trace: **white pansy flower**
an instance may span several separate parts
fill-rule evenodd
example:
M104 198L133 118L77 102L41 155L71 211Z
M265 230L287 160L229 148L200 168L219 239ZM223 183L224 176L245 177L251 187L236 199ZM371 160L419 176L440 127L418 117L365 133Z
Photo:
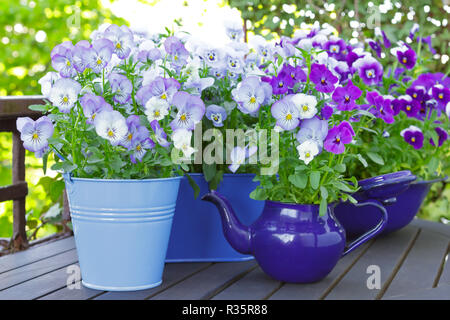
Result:
M124 140L128 132L128 128L125 119L120 112L114 110L112 111L105 111L98 114L95 118L94 123L95 129L98 135L103 138L109 140L112 145L117 145L123 140Z
M69 113L72 108L75 104L78 98L78 96L81 90L81 85L76 81L72 79L68 78L61 78L56 81L53 86L49 94L49 98L53 105L57 107L63 113Z
M306 165L310 163L319 152L319 148L316 142L312 140L308 140L297 146L297 150L299 155L299 159L305 162Z
M178 129L173 132L171 137L174 143L174 147L177 149L182 151L185 159L190 159L191 155L195 152L198 151L192 147L191 148L191 143L192 131L191 131L184 129Z
M169 112L169 107L170 107L167 101L158 97L154 96L155 97L152 97L146 102L145 107L145 113L150 123L154 120L158 121L163 119Z
M294 104L295 104L299 111L300 119L309 119L315 116L317 112L317 108L316 107L317 103L317 99L313 96L304 94L296 94L291 98Z

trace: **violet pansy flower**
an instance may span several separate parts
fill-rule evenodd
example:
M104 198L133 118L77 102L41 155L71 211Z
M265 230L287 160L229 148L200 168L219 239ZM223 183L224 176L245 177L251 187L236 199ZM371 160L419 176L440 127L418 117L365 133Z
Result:
M132 141L130 145L130 150L132 150L132 154L130 154L130 159L132 163L136 163L137 161L141 161L149 149L155 148L155 143L149 136L149 131L143 126L139 126L136 130Z
M439 108L444 109L449 102L450 100L450 89L440 84L437 84L433 86L431 90L433 98L435 99L437 103Z
M108 77L111 87L112 93L114 94L113 99L116 103L120 104L124 104L131 99L131 95L133 88L131 81L124 75L116 73L111 73Z
M333 74L325 65L314 63L311 67L310 79L316 86L316 90L322 92L326 93L330 93L334 91L335 87L334 85L340 80L335 76Z
M134 141L136 140L137 133L140 128L144 128L142 130L147 131L147 137L148 135L148 130L143 126L141 126L139 116L135 115L130 115L126 120L126 122L128 130L124 138L120 143L122 146L128 149L131 149Z
M177 108L177 113L174 120L170 124L173 131L179 129L194 130L196 124L200 122L205 112L205 107L203 101L199 97L191 95L185 92L180 91L175 94L172 100L173 105Z
M436 127L435 130L438 136L438 147L441 147L443 144L448 138L448 133L443 129L439 127ZM434 146L436 146L433 140L434 139L430 139L430 144Z
M189 56L189 52L186 49L184 45L179 39L174 36L171 36L166 38L164 42L164 47L166 52L171 56L172 60L172 65L177 69L178 69L185 65Z
M306 141L311 140L315 141L318 146L320 153L323 147L323 143L328 133L328 122L325 120L321 120L316 117L310 119L306 119L301 122L299 131L297 133L296 137L297 141L301 144Z
M75 70L81 73L88 67L88 62L86 59L87 54L91 47L91 45L88 41L84 40L80 40L74 47L73 52L73 63Z
M207 118L212 121L213 125L216 127L222 127L223 125L223 121L226 120L227 116L227 112L226 112L225 108L215 105L211 105L206 108L206 118Z
M416 54L414 50L406 47L406 50L397 50L396 54L399 62L407 69L411 69L415 66L417 58Z
M94 124L95 117L100 113L104 111L112 111L113 109L111 105L106 102L102 96L97 96L91 93L87 93L80 98L80 104L83 110L83 113L87 119L85 120L89 124Z
M418 127L412 125L406 129L402 130L400 134L408 144L412 145L415 149L421 149L423 145L424 137L423 133L422 132Z
M250 76L241 81L236 88L232 90L233 99L238 103L238 107L243 113L248 114L256 114L262 104L266 102L270 98L272 94L272 90L269 84L261 81L259 77L254 76Z
M54 47L51 53L51 60L53 68L58 71L61 77L72 77L76 75L76 71L74 67L73 54L74 46L70 41L66 41Z
M394 116L394 112L392 108L392 103L391 99L387 99L375 92L368 92L366 96L367 101L368 101L370 106L376 107L368 110L376 116L381 119L386 123L390 124L395 121Z
M333 93L332 98L337 104L337 109L343 111L347 111L355 109L357 106L355 101L361 96L362 92L357 86L353 85L352 81L350 80L346 87L337 87Z
M116 25L112 24L106 29L104 33L104 37L109 40L113 43L114 52L120 59L124 59L128 57L134 45L133 39L133 35L131 31L127 26L123 25L120 27Z
M342 154L345 150L345 145L351 142L355 134L349 122L343 121L339 125L335 126L329 130L324 142L324 149L335 154Z
M43 116L35 121L28 117L18 117L16 123L17 129L21 134L21 139L24 143L23 144L24 148L32 152L36 152L36 157L42 157L43 153L48 149L48 139L52 136L54 131L54 127L50 119L46 116Z
M370 56L365 56L357 60L353 63L353 67L357 69L360 77L366 85L375 85L379 83L382 79L383 73L383 69L381 64L374 58Z
M114 49L114 45L110 40L106 39L100 39L92 41L92 47L84 53L85 55L83 58L87 66L92 69L94 73L99 73L107 66L111 59Z

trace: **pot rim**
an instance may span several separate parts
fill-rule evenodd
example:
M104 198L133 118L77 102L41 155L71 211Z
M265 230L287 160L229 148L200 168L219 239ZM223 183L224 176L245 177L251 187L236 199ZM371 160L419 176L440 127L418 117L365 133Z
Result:
M64 180L70 179L71 181L75 181L96 182L106 182L127 183L148 182L162 181L179 180L184 176L179 176L164 178L143 179L110 179L90 178L84 178L74 177L70 176L70 178L64 177Z
M446 181L448 179L448 175L441 177L430 180L422 180L413 182L412 184L431 184L433 183Z
M254 176L257 174L251 173L224 173L223 176L230 177L234 177L239 176L237 177L248 176ZM204 176L204 173L185 173L188 174L191 176Z

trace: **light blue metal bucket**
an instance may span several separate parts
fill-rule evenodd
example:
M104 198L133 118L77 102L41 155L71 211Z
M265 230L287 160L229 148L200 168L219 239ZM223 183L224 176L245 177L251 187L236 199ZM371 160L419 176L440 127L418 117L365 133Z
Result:
M81 271L83 285L89 288L100 290L115 291L141 290L161 285L164 264L181 177L138 180L116 180L75 178L65 175L65 180L76 245Z

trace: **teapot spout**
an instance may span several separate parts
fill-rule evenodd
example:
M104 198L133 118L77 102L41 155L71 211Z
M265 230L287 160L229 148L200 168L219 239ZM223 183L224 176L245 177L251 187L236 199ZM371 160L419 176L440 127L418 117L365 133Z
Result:
M241 224L237 218L235 213L228 200L221 195L217 191L213 190L202 197L202 200L210 202L214 204L217 208L221 216L221 218L224 235L227 240L232 247L237 251L244 254L250 254L252 250L251 249L251 233L250 228Z

